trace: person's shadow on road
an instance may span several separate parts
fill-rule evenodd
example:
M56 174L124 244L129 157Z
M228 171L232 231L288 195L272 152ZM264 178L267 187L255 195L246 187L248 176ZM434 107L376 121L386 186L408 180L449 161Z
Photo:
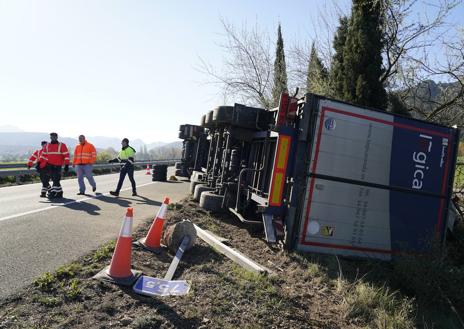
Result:
M83 201L79 202L77 202L63 205L63 207L69 208L70 209L80 211L84 211L91 215L95 216L100 214L98 211L102 209L99 206Z
M39 201L39 203L47 204L55 206L62 206L68 203L73 202L77 202L77 200L75 199L71 199L63 197L61 198L46 198L44 199Z
M153 200L139 195L136 196L131 198L128 197L124 198L121 199L127 200L138 201L140 202L135 202L135 204L144 204L154 206L161 206L162 203L159 201Z
M97 199L108 203L116 204L122 207L131 207L129 206L133 203L124 198L118 197L108 196L101 194L97 194Z
M68 208L73 210L84 211L91 215L100 215L97 211L102 209L96 205L83 201L75 200L77 199L61 198L53 198L55 199L50 199L42 201L40 201L40 203L47 204L54 206L63 207Z

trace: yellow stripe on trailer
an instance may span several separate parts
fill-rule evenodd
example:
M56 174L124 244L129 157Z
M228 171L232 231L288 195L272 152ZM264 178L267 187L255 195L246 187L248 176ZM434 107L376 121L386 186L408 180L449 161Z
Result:
M279 156L277 160L276 168L280 169L285 170L286 165L287 163L288 155L290 144L290 137L288 136L280 136L279 141L279 147L278 154Z
M277 147L276 156L274 163L274 168L272 178L271 189L269 201L269 206L278 206L278 207L282 205L282 196L284 188L286 171L288 162L288 158L291 144L291 136L285 135L279 135Z
M281 196L283 188L284 182L284 174L280 172L279 172L275 174L274 178L272 195L271 196L271 204L273 204L280 205L281 201Z

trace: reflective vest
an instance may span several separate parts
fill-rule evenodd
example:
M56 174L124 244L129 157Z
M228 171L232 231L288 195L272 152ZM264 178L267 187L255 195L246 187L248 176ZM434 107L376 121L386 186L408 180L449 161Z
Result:
M96 150L94 146L86 141L85 141L83 145L79 144L75 147L73 159L73 164L75 165L84 164L91 164L95 163L96 159Z
M125 149L121 149L121 150L118 155L118 160L121 162L128 162L132 165L135 159L135 155L136 151L131 146L127 146Z
M29 159L28 163L28 167L32 167L35 163L39 164L39 168L44 168L46 164L46 162L45 161L41 159L43 151L43 149L38 149L33 153Z
M62 143L48 143L45 147L42 153L41 159L43 159L48 164L58 166L62 166L63 164L68 165L70 161L69 158L69 153L66 144Z

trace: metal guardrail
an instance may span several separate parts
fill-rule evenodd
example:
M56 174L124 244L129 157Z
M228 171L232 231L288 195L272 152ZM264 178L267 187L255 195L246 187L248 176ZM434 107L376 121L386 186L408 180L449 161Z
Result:
M13 164L0 164L0 169L19 168L23 168L27 166L25 165L28 163L15 163Z
M13 176L17 177L17 182L19 176L24 175L37 175L37 172L35 168L27 169L15 169L18 168L23 168L27 167L25 162L24 164L14 164L10 165L6 164L1 164L0 169L5 169L0 171L0 177L4 177ZM157 160L137 161L133 164L137 167L145 167L146 165L163 164L170 166L174 165L176 161L177 163L181 159L168 159L166 160ZM116 168L120 167L121 163L98 163L93 165L93 170L98 169L109 169ZM75 171L73 167L70 167L70 171ZM11 168L13 170L7 170Z

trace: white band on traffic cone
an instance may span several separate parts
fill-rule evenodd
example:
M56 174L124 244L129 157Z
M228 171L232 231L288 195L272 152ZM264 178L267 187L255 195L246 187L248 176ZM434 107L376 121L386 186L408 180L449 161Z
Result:
M125 217L123 220L123 222L119 236L122 237L132 237L132 228L133 218L131 217Z
M166 219L165 218L165 217L167 210L167 205L163 203L160 207L159 211L156 218Z

